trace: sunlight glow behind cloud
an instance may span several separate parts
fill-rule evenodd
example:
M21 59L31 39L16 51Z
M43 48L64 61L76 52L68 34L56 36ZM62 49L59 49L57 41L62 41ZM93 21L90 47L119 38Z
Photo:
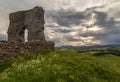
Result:
M20 10L24 10L33 8L35 6L42 6L45 10L46 11L45 16L45 22L46 20L45 27L45 31L46 39L55 41L56 45L71 45L75 46L86 45L105 44L119 44L120 40L118 37L120 36L120 12L119 8L120 6L120 1L118 0L82 0L84 1L76 0L11 0L1 0L0 3L0 40L6 40L7 36L7 30L9 23L9 13L15 12Z

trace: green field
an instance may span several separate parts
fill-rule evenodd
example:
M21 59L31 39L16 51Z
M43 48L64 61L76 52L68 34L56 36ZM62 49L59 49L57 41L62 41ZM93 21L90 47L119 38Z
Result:
M58 49L52 52L40 53L35 55L25 54L21 56L16 59L4 62L3 64L0 64L0 82L120 82L120 56L113 55L111 54L99 56L95 56L92 54L96 53L92 51L81 53L76 53L78 52L74 49Z

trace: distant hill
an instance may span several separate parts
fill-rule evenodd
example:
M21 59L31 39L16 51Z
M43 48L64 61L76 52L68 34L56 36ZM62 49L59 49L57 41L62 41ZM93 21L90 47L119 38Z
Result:
M60 46L55 48L58 49L69 48L67 49L71 48L76 48L90 50L88 49L99 48L113 48L120 47L120 45L96 45L92 46Z

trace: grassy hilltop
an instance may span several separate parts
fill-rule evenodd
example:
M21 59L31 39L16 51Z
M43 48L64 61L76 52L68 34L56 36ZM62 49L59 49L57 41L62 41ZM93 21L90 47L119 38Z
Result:
M78 52L74 49L59 49L53 52L41 53L34 55L26 54L16 59L9 61L7 61L2 64L0 64L0 82L120 82L120 56L109 54L104 55L100 56L94 56L95 52L93 51L86 52L80 53L76 53Z

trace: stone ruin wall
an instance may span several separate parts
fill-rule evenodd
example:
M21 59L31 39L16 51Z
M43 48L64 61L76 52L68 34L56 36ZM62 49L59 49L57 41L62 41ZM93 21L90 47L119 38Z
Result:
M54 50L54 44L55 46L54 42L48 41L47 42L41 41L35 41L31 42L33 41L29 42L12 42L4 41L0 41L0 62L2 62L6 60L9 60L22 54L27 53L34 54L42 51L53 50Z
M44 32L44 11L42 7L38 7L38 6L32 9L24 11L21 11L10 14L10 24L8 30L8 41L0 41L0 62L5 62L3 61L11 59L21 54L26 53L30 53L34 54L40 52L49 50L53 50L55 49L54 47L55 43L50 41L46 41L45 39ZM25 42L25 29L29 30L28 31L28 38L27 36L28 42Z
M27 36L28 42L31 41L36 40L40 40L45 41L44 30L44 22L45 24L44 19L44 11L42 7L35 7L32 9L24 11L20 11L13 13L11 13L9 17L10 21L10 25L9 26L7 34L8 32L8 41L12 41L23 42L25 41L25 29L29 30L28 31L28 38Z

